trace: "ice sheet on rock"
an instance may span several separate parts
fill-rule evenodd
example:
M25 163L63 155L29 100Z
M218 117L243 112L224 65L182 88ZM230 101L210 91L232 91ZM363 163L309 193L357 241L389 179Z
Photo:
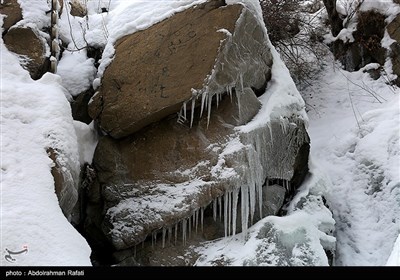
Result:
M136 244L144 240L147 234L143 229L152 228L157 230L163 227L175 225L186 220L194 210L201 207L194 205L193 198L211 183L198 180L193 181L175 185L165 185L161 184L151 187L144 193L139 196L133 197L123 200L115 206L109 209L106 214L107 218L114 226L109 234L112 236L114 244L123 248L126 241L130 244ZM121 233L126 234L128 231L132 240L121 240ZM163 219L165 216L172 216L176 219L169 222L168 226ZM196 213L196 223L202 223L201 213ZM182 236L186 237L186 225ZM125 224L128 219L130 221L129 225ZM192 202L191 204L187 203L188 200ZM182 226L187 223L185 221Z
M200 256L195 265L221 265L221 259L224 265L240 266L244 265L257 266L275 266L280 265L295 266L304 266L329 265L325 250L335 251L335 238L332 236L335 222L330 211L324 206L320 191L330 184L317 172L302 188L302 191L295 197L296 199L288 216L282 217L269 216L263 219L250 228L245 239L242 232L234 236L207 243L204 248L198 250Z

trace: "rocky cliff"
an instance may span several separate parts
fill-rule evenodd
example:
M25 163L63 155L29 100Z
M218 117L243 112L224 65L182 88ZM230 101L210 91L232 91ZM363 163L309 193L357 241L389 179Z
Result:
M337 9L341 5L335 0L324 0L328 15L333 37L329 40L331 48L335 56L343 65L346 70L351 71L357 71L362 68L371 63L375 63L377 67L368 70L374 78L378 78L384 74L389 74L388 79L399 86L399 80L400 70L398 58L399 48L399 17L398 13L392 11L400 11L400 7L398 1L387 1L383 4L376 3L376 5L370 3L366 1L355 1L346 3L345 8ZM389 75L392 73L397 76L393 77ZM384 65L388 62L392 65Z

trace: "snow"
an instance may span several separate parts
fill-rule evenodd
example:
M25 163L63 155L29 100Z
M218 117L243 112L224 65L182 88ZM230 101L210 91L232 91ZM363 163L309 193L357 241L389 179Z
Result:
M206 243L196 251L200 256L195 265L199 266L220 265L222 260L223 265L234 266L317 266L325 266L329 265L324 249L334 251L335 245L335 239L332 235L335 222L330 211L323 204L321 193L327 189L330 183L328 179L316 169L315 173L302 187L289 207L288 215L283 217L269 216L261 220L251 227L248 232Z
M28 252L20 255L12 255L14 262L7 261L2 254L1 266L35 266L39 265L72 266L92 265L89 258L91 251L86 241L73 227L64 216L59 205L54 186L54 180L50 171L53 163L45 150L50 147L58 151L61 164L72 168L72 173L79 172L78 147L69 105L64 95L64 90L60 84L60 77L49 73L45 74L42 79L35 81L31 80L29 74L19 66L18 58L9 52L1 41L1 176L1 252L8 250L14 252L19 251L26 247Z
M386 84L386 76L375 81L362 71L373 66L351 73L342 70L338 64L328 60L326 67L321 75L304 94L313 97L306 100L311 108L308 114L310 119L309 131L311 139L311 157L315 165L330 176L333 186L326 195L327 201L337 223L336 229L337 245L336 265L384 265L390 254L400 230L400 202L399 119L399 90Z
M65 51L60 61L59 61L57 74L62 77L62 84L69 92L72 96L76 96L90 88L91 86L97 71L94 65L94 58L87 58L86 50L80 50L82 51L73 52Z

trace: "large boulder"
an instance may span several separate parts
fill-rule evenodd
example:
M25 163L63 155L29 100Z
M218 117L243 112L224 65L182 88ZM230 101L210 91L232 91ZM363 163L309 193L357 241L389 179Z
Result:
M20 6L17 0L5 0L0 2L0 14L6 15L3 19L3 33L7 32L9 29L11 27L21 20L22 20L22 11Z
M36 80L42 77L45 72L46 74L49 64L49 60L46 56L46 41L38 35L37 31L31 28L27 27L14 27L9 29L9 30L4 37L4 42L8 49L13 52L20 56L24 67L28 70L32 78Z
M269 78L272 61L268 46L264 44L265 36L260 25L252 13L240 5L232 5L224 6L224 1L211 1L179 13L145 30L124 37L117 41L115 48L116 52L114 60L107 68L104 74L99 92L94 97L89 108L89 113L110 136L117 139L128 136L144 127L179 111L185 102L205 92L219 94L226 92L227 87L239 86L257 89L263 89Z

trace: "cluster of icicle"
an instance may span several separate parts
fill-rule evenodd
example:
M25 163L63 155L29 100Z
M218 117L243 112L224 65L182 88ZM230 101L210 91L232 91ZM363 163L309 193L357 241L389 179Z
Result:
M59 33L58 20L60 12L60 5L58 0L52 0L51 5L51 47L50 68L50 72L53 73L57 73L57 65L59 58L60 54L59 39Z
M213 214L213 218L215 222L223 220L225 237L236 235L238 213L239 193L240 191L240 210L241 217L245 217L241 222L242 236L246 239L248 227L255 222L254 217L257 206L260 214L260 219L263 219L262 206L262 186L258 187L248 187L244 186L227 192L223 195L213 200L208 206L200 208L194 211L192 215L180 221L173 226L165 227L160 230L153 231L151 235L151 245L156 247L159 236L161 236L161 247L164 248L168 245L176 245L179 239L182 245L186 245L187 240L191 238L193 234L197 234L199 231L203 232L204 222L204 212L206 208L211 207ZM281 180L284 187L289 190L290 186L288 180ZM144 240L141 245L144 246Z
M200 91L192 89L192 98L184 102L178 114L178 122L182 124L188 120L187 110L188 108L188 103L191 106L190 127L192 127L194 118L194 112L196 105L196 100L200 98L201 100L200 118L202 117L205 110L207 110L207 127L210 120L213 98L216 97L216 104L218 108L220 102L224 94L228 94L232 101L233 93L235 87L231 85L228 86L224 87L225 93L221 90L214 92L209 91L207 86ZM240 90L235 89L235 94L239 103L239 99L238 95L245 91L244 90L243 81L243 77L240 73ZM209 81L213 75L213 74L209 77ZM240 110L240 104L239 107Z

